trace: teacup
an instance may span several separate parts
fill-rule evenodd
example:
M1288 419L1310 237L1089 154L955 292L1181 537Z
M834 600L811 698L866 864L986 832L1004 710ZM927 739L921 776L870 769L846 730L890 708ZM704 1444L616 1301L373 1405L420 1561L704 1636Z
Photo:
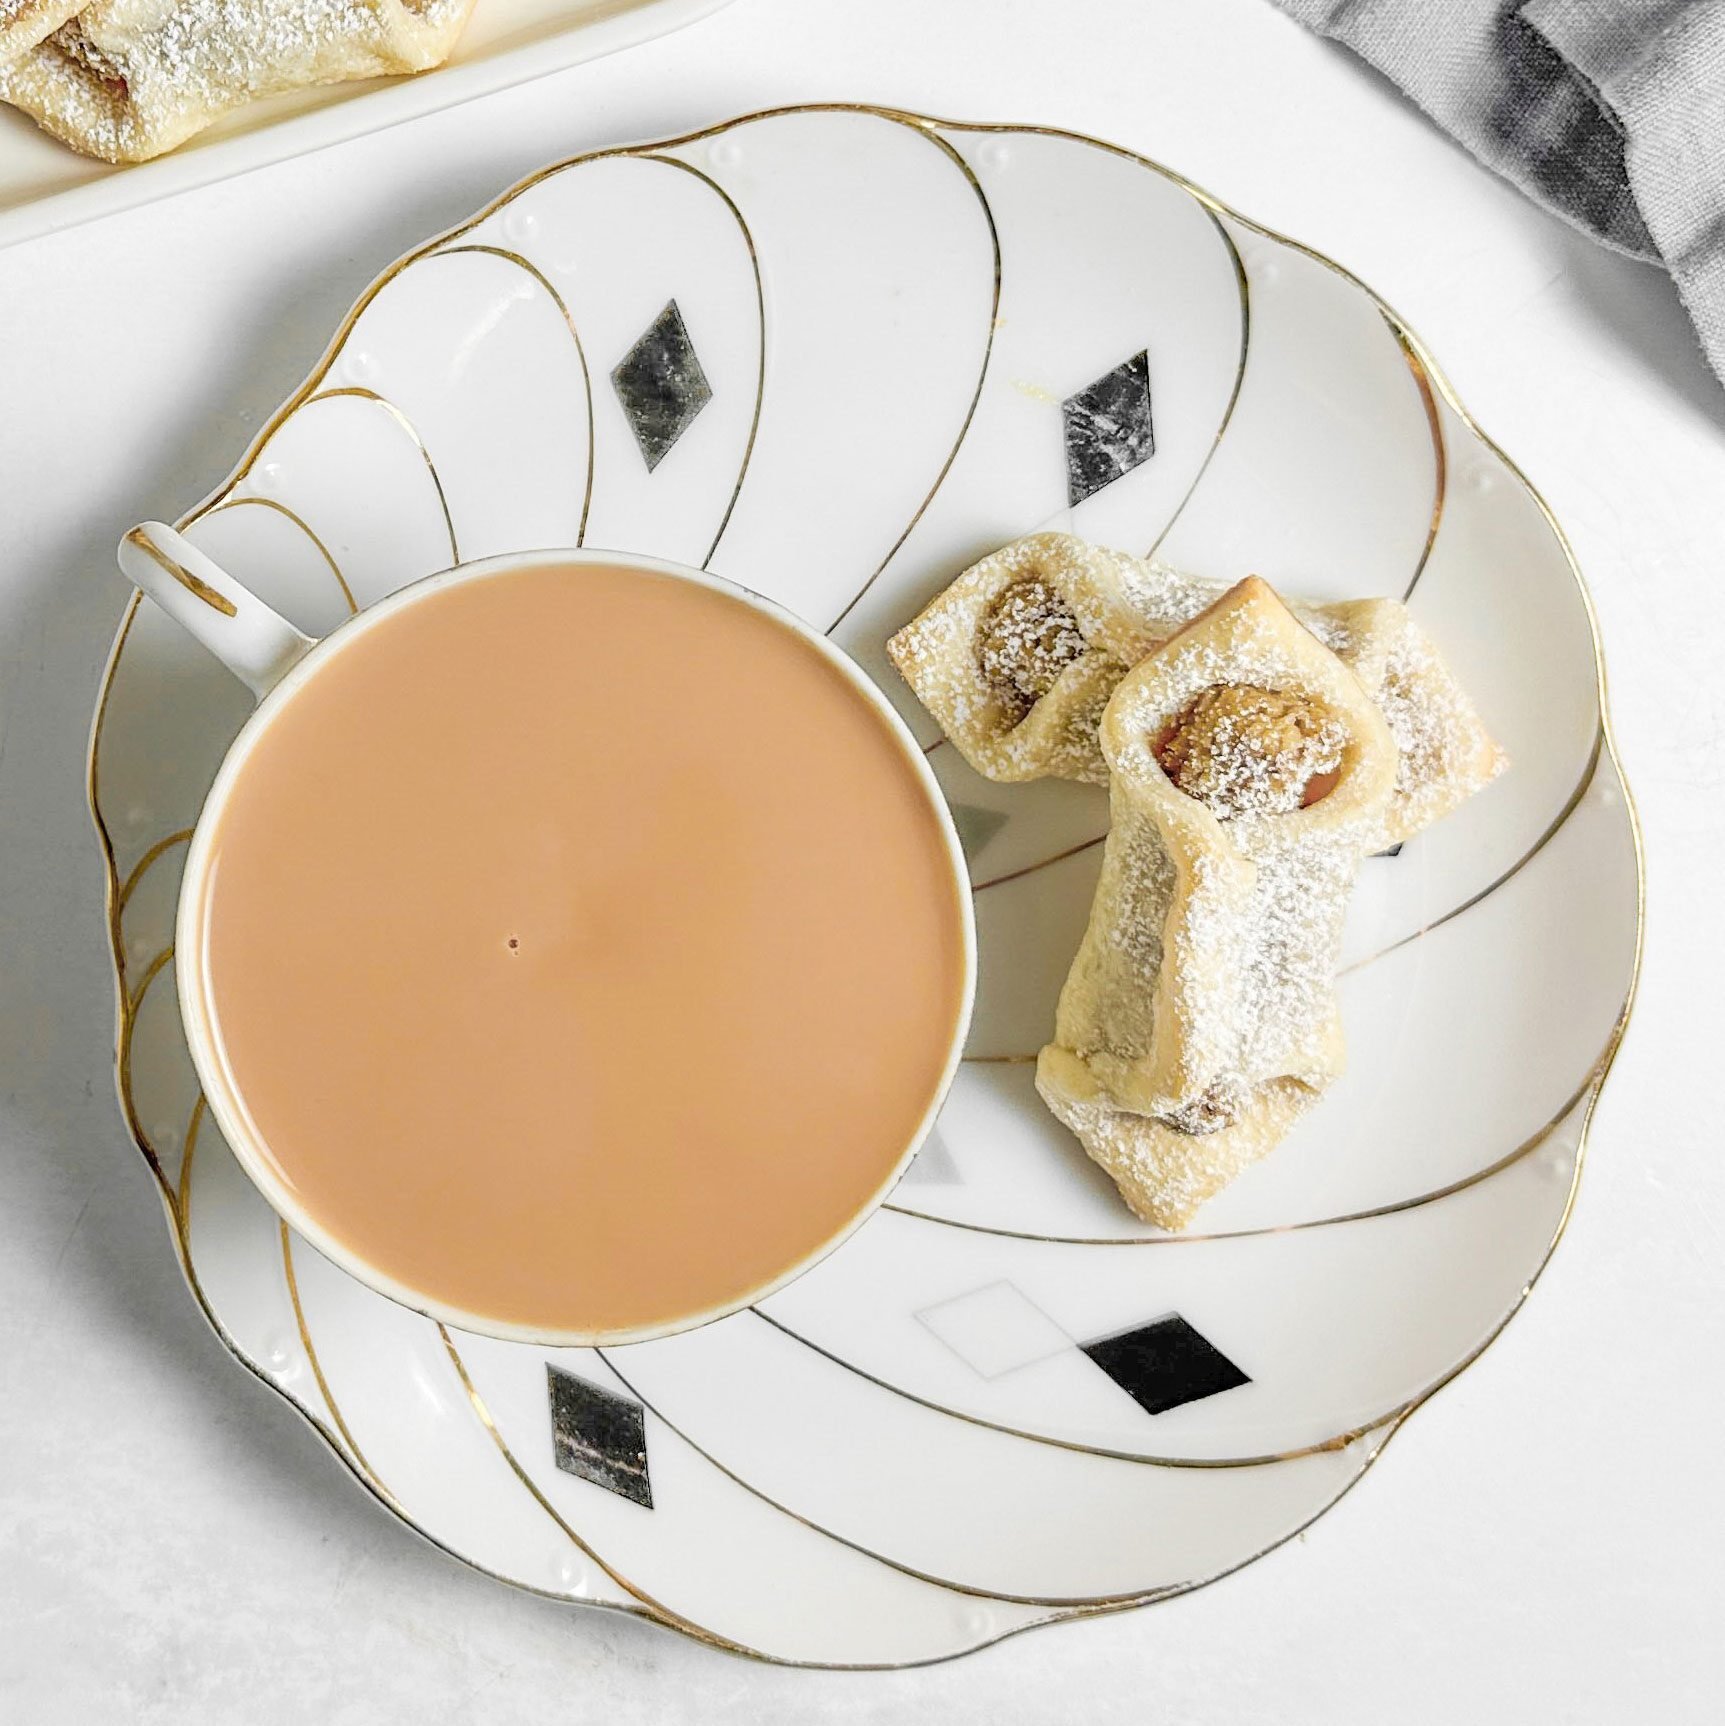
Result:
M248 685L260 702L223 759L188 849L175 937L181 1018L212 1118L270 1207L328 1258L383 1295L463 1329L562 1346L639 1341L704 1324L768 1296L828 1254L872 1213L918 1150L957 1070L975 991L975 939L964 857L939 787L911 734L872 682L827 639L761 596L699 571L618 552L540 551L464 565L405 586L314 642L171 528L145 522L121 542L121 569Z

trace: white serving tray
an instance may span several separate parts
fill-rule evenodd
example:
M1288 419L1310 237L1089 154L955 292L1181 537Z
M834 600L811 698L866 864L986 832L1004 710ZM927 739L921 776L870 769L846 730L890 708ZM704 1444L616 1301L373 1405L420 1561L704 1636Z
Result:
M116 166L81 156L38 129L26 116L0 103L0 248L300 155L636 45L718 11L729 0L480 0L449 63L422 75L328 85L268 98L238 110L178 149L149 163Z

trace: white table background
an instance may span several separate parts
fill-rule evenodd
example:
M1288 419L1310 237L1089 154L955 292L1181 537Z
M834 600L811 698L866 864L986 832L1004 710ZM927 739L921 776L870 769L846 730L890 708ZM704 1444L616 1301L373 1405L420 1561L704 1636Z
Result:
M741 0L685 34L312 157L0 254L0 1717L9 1722L645 1722L968 1721L1205 1722L1694 1721L1719 1719L1725 1400L1725 1164L1716 1112L1725 922L1719 885L1725 830L1725 391L1706 373L1668 281L1603 251L1489 176L1364 69L1250 0ZM549 159L781 102L863 98L955 117L1056 123L1130 144L1354 267L1422 331L1480 421L1528 470L1570 532L1601 613L1622 754L1646 823L1650 911L1641 1004L1597 1117L1586 1179L1568 1236L1534 1297L1486 1358L1416 1416L1366 1483L1300 1540L1215 1587L1148 1611L1036 1633L934 1670L888 1675L809 1674L741 1662L647 1626L514 1593L423 1546L364 1499L295 1414L230 1362L184 1291L149 1178L124 1135L112 1093L110 985L82 773L89 708L123 595L110 547L134 517L177 515L221 478L268 412L298 383L360 287L395 256Z

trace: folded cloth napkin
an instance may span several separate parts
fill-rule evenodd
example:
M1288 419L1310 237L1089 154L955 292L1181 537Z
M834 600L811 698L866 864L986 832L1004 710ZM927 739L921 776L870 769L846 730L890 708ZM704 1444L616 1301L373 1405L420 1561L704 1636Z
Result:
M1390 78L1487 164L1618 251L1663 264L1673 277L1715 371L1725 382L1725 0L1275 0L1291 16L1356 53Z

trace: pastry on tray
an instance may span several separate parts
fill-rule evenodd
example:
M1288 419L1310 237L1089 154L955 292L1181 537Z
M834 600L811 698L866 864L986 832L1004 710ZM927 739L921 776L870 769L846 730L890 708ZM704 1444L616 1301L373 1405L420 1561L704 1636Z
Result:
M964 572L887 645L894 663L968 763L997 782L1054 777L1106 784L1108 775L1093 718L1131 665L1218 600L1224 586L1060 534L1046 532L1015 542ZM1496 777L1506 763L1474 708L1406 607L1393 600L1373 599L1317 606L1292 605L1295 616L1351 666L1379 702L1401 754L1397 788L1385 817L1382 845L1397 844L1430 824Z
M475 0L94 0L85 7L62 10L53 29L11 62L0 51L0 99L15 105L77 151L112 162L142 161L170 150L229 111L253 99L307 86L424 70L444 62L465 25Z
M1047 1105L1112 1177L1135 1214L1168 1230L1184 1229L1200 1206L1278 1142L1342 1071L1346 1053L1333 981L1346 907L1361 858L1420 832L1496 776L1507 764L1470 701L1403 604L1386 599L1292 606L1256 576L1229 588L1053 533L1009 545L962 575L889 643L891 657L967 762L997 781L1060 777L1109 785L1111 824L1087 930L1058 1001L1053 1039L1037 1057L1037 1087Z
M0 70L57 30L79 11L85 0L0 0Z

